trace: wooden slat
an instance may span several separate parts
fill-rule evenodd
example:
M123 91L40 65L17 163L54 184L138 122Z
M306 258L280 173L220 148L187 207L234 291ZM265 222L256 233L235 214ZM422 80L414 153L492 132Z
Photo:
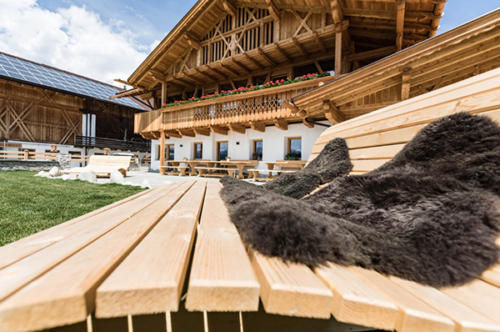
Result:
M498 288L479 280L476 280L472 282L460 287L447 288L443 290L444 293L461 302L476 311L481 313L497 323L500 323L500 288Z
M422 301L411 294L403 288L375 271L367 270L357 267L351 267L350 270L357 274L370 284L376 287L391 298L399 308L400 312L396 326L398 332L414 331L418 332L425 331L431 332L435 331L438 332L455 331L455 324L448 318Z
M350 149L349 152L351 160L379 159L391 159L400 151L401 151L405 144L395 144L393 145L388 145L376 147L363 148L357 149Z
M353 165L353 171L358 171L356 172L365 171L370 171L379 167L386 163L386 162L390 160L391 159L372 159L368 160L353 160L351 161Z
M267 313L278 314L290 316L318 318L329 318L331 314L331 309L333 305L333 298L332 293L321 281L307 266L299 264L287 263L278 258L272 258L266 257L256 252L252 252L252 263L261 286L261 298L264 308Z
M12 264L31 254L65 238L76 231L75 227L68 227L72 225L89 219L89 218L119 206L123 204L153 191L153 188L136 194L119 201L63 223L14 242L6 245L0 248L0 269Z
M167 192L147 207L120 225L98 239L17 292L0 304L0 330L11 331L20 330L33 330L44 329L84 321L89 314L94 309L95 291L97 287L102 281L120 262L191 186L193 182L184 182L171 191Z
M397 320L399 313L398 308L390 298L382 292L366 282L356 274L344 267L329 263L327 266L316 269L316 273L325 283L329 287L333 294L333 305L332 312L335 318L339 321L347 323L352 323L387 330L395 330Z
M495 286L500 288L500 265L497 265L484 272L482 276L481 275L481 279Z
M450 318L456 323L457 327L456 331L467 332L492 331L500 331L500 324L496 323L477 312L471 309L465 305L453 299L449 296L432 287L426 286L398 278L391 277L391 280L401 286L420 299L444 314Z
M205 198L192 265L186 302L187 310L208 311L258 311L259 295L260 287L251 266L250 261L243 244L222 200L219 195L221 184L209 181Z
M116 208L111 209L87 219L85 222L80 222L70 226L72 235L65 238L5 268L0 271L0 279L2 286L0 289L0 300L5 299L9 295L24 285L50 269L79 250L120 224L149 205L157 198L154 192L150 192Z
M168 311L177 311L195 232L205 192L206 182L200 180L182 198L113 272L97 290L96 307L96 317L117 317L121 316L158 313Z

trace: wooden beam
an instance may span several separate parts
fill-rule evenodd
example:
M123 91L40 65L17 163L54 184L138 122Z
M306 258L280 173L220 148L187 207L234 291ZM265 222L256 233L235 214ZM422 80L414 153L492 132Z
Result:
M164 130L161 131L160 142L160 171L163 175L165 171L166 170L161 167L165 166L165 134L166 134Z
M345 116L343 115L332 101L328 100L324 100L323 103L323 109L325 116L332 124L336 124L341 122L345 120Z
M177 131L168 131L167 130L166 135L170 137L182 138L182 134L181 134Z
M306 118L305 117L302 121L302 122L306 127L310 128L314 128L314 126L315 126L313 122Z
M265 68L262 64L261 64L255 59L249 55L247 54L249 53L245 52L243 54L249 61L253 63L260 69L261 69L261 70Z
M266 3L268 7L268 9L275 22L279 22L280 20L280 12L277 6L274 4L273 0L266 0Z
M276 66L276 63L262 50L263 49L259 47L258 50L259 55L261 55L270 65L271 66Z
M184 35L188 43L188 45L194 49L199 50L201 47L200 40L194 36L192 32L187 31Z
M133 86L133 85L126 81L121 79L114 79L115 82L121 83L129 86Z
M409 68L405 68L402 72L401 95L401 100L404 100L409 99L411 86L410 79L411 77L409 72L410 70Z
M304 58L309 56L309 54L304 47L298 40L296 37L292 37L292 40L294 44L299 50Z
M234 76L242 76L242 74L234 70L230 67L225 65L221 62L218 62L218 63L222 69L226 71L231 73Z
M250 123L251 129L262 132L265 132L265 127L266 129L265 123L261 122L252 122Z
M403 41L405 13L405 0L397 0L397 5L396 26L396 50L399 51L402 49L403 45Z
M273 121L275 126L280 129L283 130L288 130L288 124L286 120L282 119L274 119Z
M211 124L210 128L211 132L224 135L228 135L228 131L229 131L227 128L218 126L212 126Z
M238 124L229 124L229 129L232 131L237 132L243 134L247 131L246 130L245 126Z
M336 32L335 37L335 66L334 70L336 76L342 74L342 38L343 32Z
M153 68L149 71L151 75L155 80L162 82L161 81L167 80L167 75L166 75L158 69Z
M361 61L376 58L384 57L393 53L397 50L394 46L389 46L362 52L360 52L348 55L347 58L348 61Z
M294 104L287 101L283 101L281 105L290 110L291 113L298 116L303 117L304 117L308 114L307 113L305 110L301 110Z
M341 7L340 2L339 0L332 0L330 3L331 12L334 23L335 24L337 24L341 22L344 18L343 8Z
M199 135L208 136L210 136L211 133L210 128L194 128L194 132Z
M161 84L161 107L162 107L167 104L167 97L168 93L167 88L167 83L166 81L162 81Z
M235 7L227 0L221 0L222 7L223 7L226 12L234 17L237 17L237 11Z
M250 73L250 69L240 62L236 60L232 57L230 59L232 63L243 70L245 74L246 74Z
M217 82L218 80L214 77L204 72L203 72L197 67L196 69L195 67L196 72L197 72L202 75L209 79L209 80L213 82Z
M276 50L285 58L287 62L291 62L292 60L292 58L281 48L277 42L276 42L273 44Z
M196 135L194 130L192 129L179 129L178 131L181 135L191 137L195 137Z

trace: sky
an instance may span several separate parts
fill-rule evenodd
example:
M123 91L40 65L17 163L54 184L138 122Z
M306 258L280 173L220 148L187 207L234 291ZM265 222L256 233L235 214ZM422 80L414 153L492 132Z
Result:
M113 84L119 84L112 81L116 78L127 79L130 75L196 2L195 0L0 0L0 51L45 64ZM493 10L500 6L500 0L448 0L438 34L445 32Z

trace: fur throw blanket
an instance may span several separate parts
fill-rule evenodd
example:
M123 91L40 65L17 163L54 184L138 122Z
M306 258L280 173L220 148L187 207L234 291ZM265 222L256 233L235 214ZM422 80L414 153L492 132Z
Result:
M286 261L303 263L313 267L324 264L328 261L343 265L355 265L437 287L462 284L478 277L488 268L498 262L499 250L495 243L500 227L500 128L489 118L459 113L430 123L389 162L377 169L364 175L339 177L326 187L300 200L281 195L246 182L227 177L221 180L224 186L221 193L232 219L245 242L254 249L266 255L280 257Z

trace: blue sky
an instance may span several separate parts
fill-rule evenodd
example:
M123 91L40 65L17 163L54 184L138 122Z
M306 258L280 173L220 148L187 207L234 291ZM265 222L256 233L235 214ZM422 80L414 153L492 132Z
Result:
M0 0L0 50L12 54L104 81L112 84L114 78L126 79L187 12L197 0L16 0ZM500 0L448 0L438 33L442 33L495 9L500 5Z

